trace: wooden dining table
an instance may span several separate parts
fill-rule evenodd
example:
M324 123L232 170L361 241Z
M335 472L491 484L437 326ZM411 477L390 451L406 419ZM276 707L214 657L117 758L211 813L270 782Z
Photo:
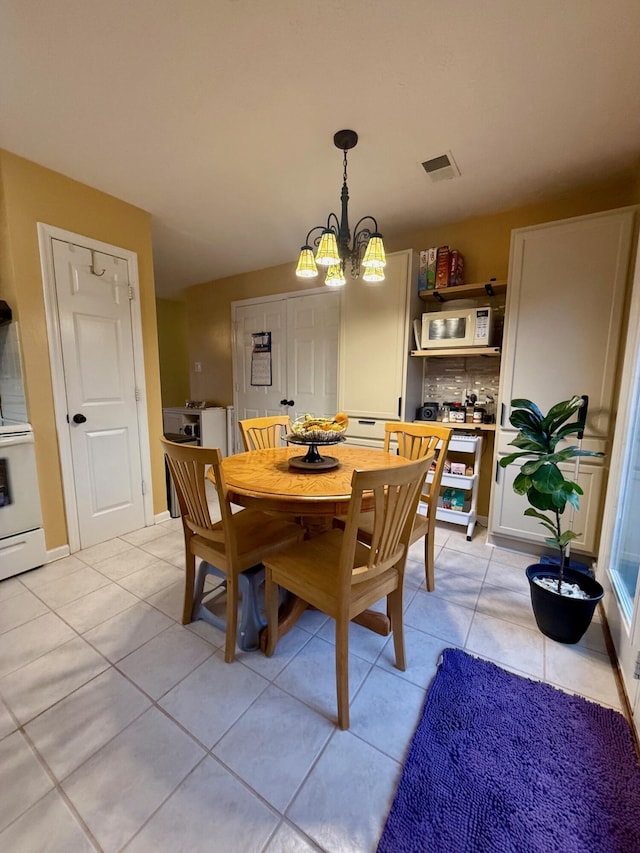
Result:
M330 456L338 460L338 466L328 470L298 470L290 467L289 458L301 456L301 446L276 447L240 453L222 459L222 467L230 501L240 506L296 516L307 531L307 536L313 536L331 528L333 516L347 516L351 492L351 478L354 470L369 470L406 465L410 460L384 450L339 444L317 447L323 457ZM291 596L280 610L278 627L279 637L291 629L308 605L301 600ZM375 611L367 611L354 620L379 634L386 635L390 634L390 623L386 614ZM260 645L263 650L266 646L266 628L261 632ZM368 509L366 495L363 500L363 510Z

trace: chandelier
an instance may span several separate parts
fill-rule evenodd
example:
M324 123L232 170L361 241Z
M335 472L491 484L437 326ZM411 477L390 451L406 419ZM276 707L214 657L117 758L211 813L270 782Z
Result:
M329 286L341 286L346 283L345 266L350 263L352 277L359 278L361 266L363 270L362 278L365 282L374 283L384 281L385 251L375 218L366 216L357 221L352 238L349 226L348 217L347 152L356 146L359 137L354 130L340 130L333 136L334 145L343 152L343 184L341 194L341 220L333 212L329 214L326 225L315 226L308 232L305 243L301 248L296 273L297 277L310 278L318 275L317 265L327 268L325 284ZM368 222L373 223L373 228L363 225ZM317 249L315 257L313 247Z

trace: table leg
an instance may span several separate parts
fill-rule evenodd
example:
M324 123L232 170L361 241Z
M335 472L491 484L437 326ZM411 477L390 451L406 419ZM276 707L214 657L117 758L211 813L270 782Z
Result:
M302 599L293 595L289 595L286 600L281 606L279 611L278 626L278 640L292 629L309 605ZM259 638L259 646L264 653L267 647L268 631L267 625L260 631Z
M391 627L390 620L387 615L378 611L367 610L350 620L355 623L363 626L374 632L383 636L388 636L391 631Z

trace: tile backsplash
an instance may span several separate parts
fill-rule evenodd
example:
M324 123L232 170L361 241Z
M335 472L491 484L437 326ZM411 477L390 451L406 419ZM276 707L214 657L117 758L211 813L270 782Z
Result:
M426 358L423 388L423 402L434 401L441 403L461 401L463 404L467 395L475 393L479 402L485 402L488 394L497 400L499 387L499 373L500 359L482 356L450 357L443 358Z
M0 327L0 412L3 418L16 422L27 422L26 402L22 374L17 321Z

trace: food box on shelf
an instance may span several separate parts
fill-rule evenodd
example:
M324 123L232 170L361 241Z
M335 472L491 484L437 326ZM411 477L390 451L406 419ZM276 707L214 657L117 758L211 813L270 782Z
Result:
M420 255L418 281L418 292L433 290L435 287L436 269L437 253L437 248L432 248L420 251Z
M464 284L464 258L460 251L454 249L449 251L448 260L449 269L448 274L448 286L450 287Z
M446 288L448 286L449 276L449 246L442 246L437 249L437 252L435 286L436 289Z
M450 462L450 473L453 475L466 475L466 467L465 463L457 462Z
M442 508L454 511L462 511L465 503L465 494L463 490L451 488L447 488L442 495Z

